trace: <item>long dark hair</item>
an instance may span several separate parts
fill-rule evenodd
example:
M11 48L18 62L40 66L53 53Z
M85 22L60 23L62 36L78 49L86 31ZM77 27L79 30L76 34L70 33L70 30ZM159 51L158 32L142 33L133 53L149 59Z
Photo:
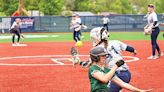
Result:
M95 46L101 45L99 44L104 43L104 48L107 49L108 45L108 40L104 39L103 39Z

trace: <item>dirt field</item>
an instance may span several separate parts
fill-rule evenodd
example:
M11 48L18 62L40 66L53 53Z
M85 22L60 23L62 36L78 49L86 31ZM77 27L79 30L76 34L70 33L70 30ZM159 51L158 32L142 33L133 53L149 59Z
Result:
M72 67L72 64L70 60L70 48L75 44L72 42L49 42L45 43L27 43L26 42L27 46L12 47L10 43L2 43L0 46L0 92L89 92L90 88L87 69L84 69L79 66L75 67L77 68ZM133 46L137 49L137 55L133 56L126 52L122 54L125 56L129 56L139 58L139 60L137 61L128 62L132 76L131 84L132 84L140 88L146 89L149 88L153 88L153 92L164 92L164 66L163 68L164 62L164 57L154 60L147 60L147 57L151 55L151 46L149 41L124 41L124 42ZM83 47L78 49L83 60L87 59L88 57L89 50L91 46L89 42L85 42ZM164 50L164 41L159 41L159 44L162 50ZM127 90L123 90L123 92L127 92ZM131 59L130 57L125 59Z

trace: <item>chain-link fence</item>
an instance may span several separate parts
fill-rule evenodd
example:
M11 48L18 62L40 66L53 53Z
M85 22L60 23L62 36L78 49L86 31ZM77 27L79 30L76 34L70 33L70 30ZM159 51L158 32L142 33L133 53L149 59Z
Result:
M72 18L71 16L66 17L62 16L38 16L34 17L19 17L23 20L22 23L23 32L70 32L72 31L69 26ZM146 25L147 21L145 17L144 16L146 15L109 15L111 16L107 16L110 20L109 24L108 25L110 31L143 31L143 27ZM103 16L80 16L81 20L82 20L82 24L86 25L89 28L82 31L91 31L89 30L95 27L99 27L103 26L103 24L102 20ZM9 32L9 30L13 21L13 19L16 17L0 17L0 28L1 32ZM164 22L164 20L162 17L162 15L158 15L158 18L159 22ZM164 27L161 27L162 30L164 30Z

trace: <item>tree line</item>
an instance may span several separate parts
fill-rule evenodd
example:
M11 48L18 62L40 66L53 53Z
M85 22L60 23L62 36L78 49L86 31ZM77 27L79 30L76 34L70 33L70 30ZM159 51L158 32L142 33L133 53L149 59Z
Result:
M157 13L162 13L164 12L162 4L163 6L164 4L164 0L24 0L25 8L28 10L37 10L41 11L45 15L60 15L62 11L88 11L98 14L96 13L105 12L110 12L118 14L145 14L147 11L147 5L150 4L154 4L156 8ZM0 13L4 13L7 16L11 16L13 12L17 10L18 8L18 0L0 0Z

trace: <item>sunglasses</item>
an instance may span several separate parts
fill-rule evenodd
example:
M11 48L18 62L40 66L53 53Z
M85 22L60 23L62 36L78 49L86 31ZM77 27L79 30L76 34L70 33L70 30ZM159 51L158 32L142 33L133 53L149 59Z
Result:
M154 5L150 5L152 4L148 5L148 7L153 8L154 8Z

